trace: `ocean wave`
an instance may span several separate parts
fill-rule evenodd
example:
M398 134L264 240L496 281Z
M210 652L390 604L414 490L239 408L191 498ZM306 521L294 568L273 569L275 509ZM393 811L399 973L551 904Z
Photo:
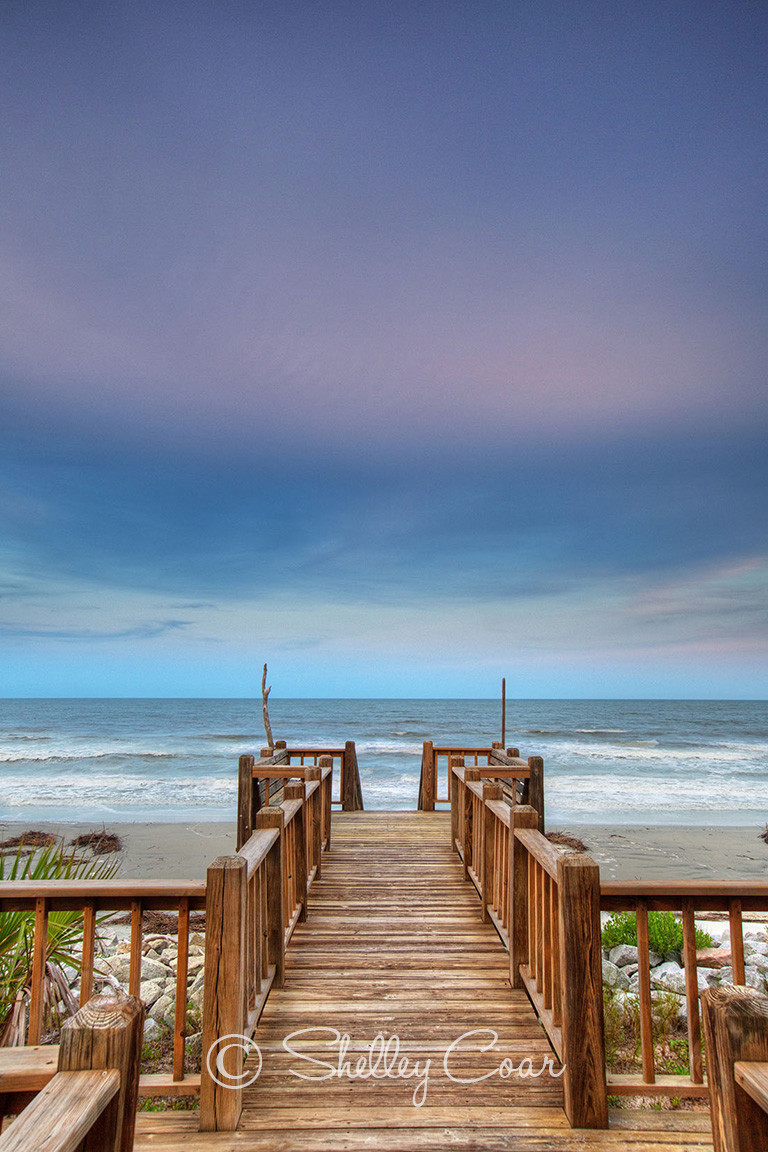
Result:
M395 742L384 739L382 740L364 740L355 742L358 755L363 754L379 755L384 754L395 754L422 755L422 744Z
M10 764L58 762L58 763L95 761L109 758L133 761L142 759L161 760L179 759L180 753L167 751L137 749L133 750L118 749L97 751L64 751L55 749L41 755L22 755L16 750L0 752L0 762Z
M641 782L634 779L611 778L605 775L579 776L577 789L572 780L550 774L546 784L547 801L563 811L589 809L591 813L631 812L639 814L661 808L667 808L679 814L683 812L703 812L721 809L750 810L768 807L768 780L760 788L752 781L742 783L730 777L719 780L708 779L704 788L700 779L682 779L678 777L644 775Z

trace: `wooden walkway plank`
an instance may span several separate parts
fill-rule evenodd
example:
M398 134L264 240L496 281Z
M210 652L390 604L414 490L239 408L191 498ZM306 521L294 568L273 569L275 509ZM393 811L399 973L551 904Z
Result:
M207 1152L241 1149L248 1152L442 1152L446 1148L506 1152L712 1152L708 1117L692 1113L614 1113L609 1131L572 1131L563 1112L562 1081L547 1071L536 1079L498 1073L505 1058L517 1068L527 1056L536 1070L548 1059L555 1074L560 1067L525 992L510 988L508 957L492 925L481 921L480 902L450 844L449 812L334 813L332 847L312 888L308 922L298 924L286 955L286 986L271 993L255 1037L264 1059L260 1076L245 1092L241 1126L236 1133L198 1134L193 1118L140 1116L136 1152ZM420 1066L422 1078L369 1077L377 1033L392 1044L399 1038L398 1058ZM360 1078L338 1073L340 1036L350 1037L343 1057L353 1075L362 1059ZM411 1103L424 1080L422 1106ZM328 1079L299 1079L297 1072ZM477 1083L458 1082L487 1075ZM496 1034L492 1049L482 1050Z

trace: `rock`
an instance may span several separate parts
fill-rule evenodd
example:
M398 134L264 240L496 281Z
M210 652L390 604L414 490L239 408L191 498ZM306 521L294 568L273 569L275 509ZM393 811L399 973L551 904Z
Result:
M166 964L149 957L143 957L141 965L141 976L142 980L165 980L174 975L172 969Z
M157 980L151 980L147 981L143 981L140 986L140 998L144 1003L147 1010L164 994L166 986L165 981Z
M196 946L204 949L205 945L205 936L198 932L196 932L190 935L189 942L190 947L192 946Z
M768 956L764 955L761 953L753 953L748 956L749 962L749 966L756 968L757 971L764 975L768 974Z
M150 1016L157 1022L164 1024L168 1027L172 1027L174 1022L175 1008L175 998L167 994L162 994L152 1006L150 1010Z
M624 944L620 944L610 950L608 957L609 961L614 965L621 967L638 963L638 950L636 946Z
M685 994L685 977L682 967L674 961L668 961L654 967L651 971L651 984L652 988L669 991L678 994Z
M204 982L204 971L200 971L196 976L188 992L188 997L190 998L203 990Z
M753 966L746 966L745 971L745 982L748 987L753 987L761 992L765 991L766 984L765 975Z
M143 1035L145 1042L150 1042L161 1036L164 1030L157 1020L153 1019L151 1016L147 1016L144 1026Z
M188 962L188 974L196 974L203 970L205 961L203 955L190 955Z
M696 953L697 965L701 967L714 968L728 967L732 963L730 947L721 947L719 948L712 948L698 949Z
M603 984L611 988L627 989L629 986L629 979L620 967L610 961L602 960L602 976Z
M744 950L745 956L761 955L768 958L768 941L764 940L757 940L757 941L745 939L744 944Z
M198 1032L187 1036L185 1043L185 1056L189 1063L190 1069L194 1068L199 1070L202 1060L202 1032Z

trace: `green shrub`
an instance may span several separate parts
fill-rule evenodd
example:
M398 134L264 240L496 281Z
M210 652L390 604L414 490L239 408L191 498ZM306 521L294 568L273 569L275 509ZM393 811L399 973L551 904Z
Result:
M30 999L35 916L34 911L5 911L0 913L0 1046L24 1045L26 1039L27 1007ZM48 918L43 986L44 1024L48 1029L58 1028L65 1016L78 1008L63 970L65 965L77 970L81 968L82 911L51 911ZM0 881L29 881L110 879L119 867L119 862L81 858L74 850L66 851L63 842L45 846L39 851L28 852L21 844L10 858L0 853Z
M682 951L683 943L682 923L673 912L652 912L648 912L648 924L649 946L652 951L663 957ZM612 915L605 923L602 933L602 946L609 950L621 944L637 945L636 915L630 911ZM696 928L696 948L712 947L714 942L708 933Z

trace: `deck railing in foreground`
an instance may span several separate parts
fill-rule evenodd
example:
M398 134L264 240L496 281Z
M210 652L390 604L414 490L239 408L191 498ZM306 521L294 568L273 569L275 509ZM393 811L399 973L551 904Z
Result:
M676 882L660 881L654 882L630 881L626 882L602 882L600 890L600 907L603 912L633 912L636 916L638 947L638 992L640 1048L643 1072L639 1075L613 1075L609 1077L609 1091L614 1094L653 1095L707 1097L708 1091L704 1078L695 923L696 913L718 912L728 914L733 985L744 985L746 980L742 913L751 911L768 912L768 883L758 882L682 881ZM689 1075L659 1075L656 1070L656 1058L653 1031L650 950L648 939L648 911L673 911L681 916L683 939L682 959L684 967L689 1059Z
M8 1130L0 1136L0 1152L69 1152L84 1139L89 1152L130 1152L133 1146L138 1088L138 1076L144 1017L144 1008L140 1000L117 991L93 998L63 1025L56 1072Z
M130 911L131 927L125 964L129 995L139 997L141 991L144 911L177 911L178 923L172 1073L141 1076L140 1095L199 1094L201 1130L235 1129L242 1106L242 1091L214 1080L217 1057L225 1074L238 1075L244 1062L242 1046L219 1052L216 1043L226 1036L252 1036L271 988L283 985L285 950L297 923L307 918L308 888L321 872L323 850L330 842L330 787L332 764L317 765L305 767L304 779L287 783L283 803L261 809L255 816L256 827L236 855L219 857L208 869L206 882L162 881L39 881L0 882L0 911L34 911L28 1034L28 1045L39 1045L43 1037L46 966L50 944L48 914L58 911L82 912L81 1010L88 1009L102 963L96 955L98 914ZM185 1066L190 911L206 911L201 1074L188 1074ZM2 1071L8 1075L23 1067L25 1087L15 1087L7 1111L15 1111L50 1082L55 1066L46 1054L56 1049L28 1047L22 1050L6 1048Z
M768 1146L768 998L749 987L725 987L704 989L701 997L710 1085L710 1102L714 1152L763 1152Z
M761 882L601 882L597 864L585 853L570 852L549 842L538 830L538 814L529 806L500 803L497 785L480 780L482 768L453 766L452 840L462 858L466 877L473 882L481 899L484 917L493 921L510 954L510 976L513 987L525 987L555 1050L567 1067L564 1077L566 1111L573 1126L600 1126L605 1122L605 1095L706 1097L709 1091L704 1076L695 925L696 913L723 912L729 919L733 983L741 986L746 981L742 914L768 911L768 884ZM631 911L636 915L638 947L637 993L641 1074L606 1074L602 983L601 912ZM664 989L652 989L647 913L658 910L676 912L681 918L689 1063L688 1075L659 1074L653 1031L653 1001Z
M608 1119L605 1068L598 866L587 856L559 852L538 830L539 814L530 806L503 803L498 785L479 780L481 769L453 764L452 841L462 859L466 877L472 881L480 896L484 918L492 919L510 953L510 977L513 988L526 988L563 1067L564 1107L572 1127L606 1128Z

